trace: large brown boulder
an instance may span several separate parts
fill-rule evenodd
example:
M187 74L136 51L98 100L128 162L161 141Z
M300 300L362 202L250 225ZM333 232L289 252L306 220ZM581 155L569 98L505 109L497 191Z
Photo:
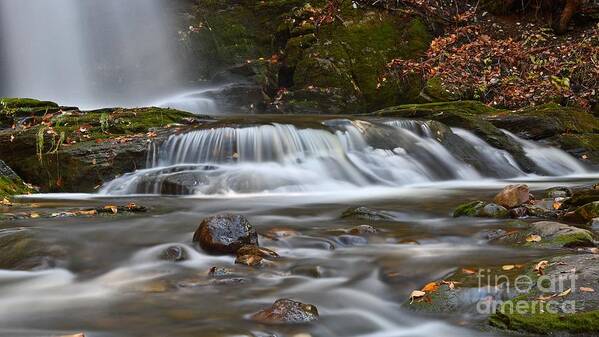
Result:
M528 186L524 184L518 184L516 185L508 185L500 192L494 197L494 203L503 206L507 208L513 208L529 202L530 198L530 195Z
M293 323L304 323L313 321L319 318L318 310L313 304L306 304L288 299L279 299L269 308L260 311L251 316L252 320L268 324Z
M243 215L225 214L221 214L204 219L194 234L193 241L198 243L202 249L210 253L221 254L235 254L239 248L245 245L258 245L258 238L257 233L248 220Z

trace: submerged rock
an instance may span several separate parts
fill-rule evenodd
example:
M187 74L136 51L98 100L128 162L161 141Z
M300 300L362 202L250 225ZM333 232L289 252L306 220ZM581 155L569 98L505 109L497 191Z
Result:
M349 230L349 234L354 235L366 235L375 234L378 232L376 228L372 226L368 225L359 225Z
M241 247L236 252L237 256L250 255L259 256L263 258L270 259L275 259L279 257L279 255L274 251L270 249L262 247L259 247L255 245L245 245Z
M353 207L348 209L342 213L341 218L356 218L375 221L378 220L395 220L395 218L390 214L384 211L377 210L362 206L360 207Z
M494 197L494 203L498 204L507 208L513 208L524 204L529 202L530 198L530 194L528 186L524 184L520 184L516 185L508 185L500 192Z
M198 243L202 249L210 253L223 254L235 254L239 248L245 245L258 245L258 237L256 231L245 217L241 215L227 214L221 214L204 219L194 234L193 241Z
M37 230L24 228L12 228L10 229L4 229L0 230L0 269L21 270L29 270L51 268L56 266L67 253L61 248L53 245L42 238Z
M259 311L251 316L252 320L268 324L295 323L305 323L317 320L320 317L316 306L310 304L306 304L288 299L278 299L270 308Z
M189 257L187 253L183 247L179 246L171 246L167 248L160 254L159 258L163 260L175 262L180 262L188 259Z
M264 259L272 260L277 258L280 256L272 250L254 245L245 245L240 248L236 251L237 256L235 262L235 263L250 266L252 267L261 265Z

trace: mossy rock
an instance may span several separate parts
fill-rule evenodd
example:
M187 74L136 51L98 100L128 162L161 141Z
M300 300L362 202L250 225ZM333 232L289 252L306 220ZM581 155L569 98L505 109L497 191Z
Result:
M596 277L599 267L599 256L592 254L562 256L549 259L549 265L544 271L544 280L558 280L566 276L573 277L571 270L575 270L575 283L564 281L562 286L555 289L542 289L553 282L536 283L528 292L501 305L497 312L489 317L489 324L501 329L546 335L573 334L594 335L599 329L599 301L594 292L584 292L579 288L591 288L596 289ZM555 296L546 302L538 301L539 296L547 297L559 293L563 296ZM559 281L552 283L559 285Z
M9 167L3 162L5 161L0 160L0 199L6 198L10 196L28 194L34 192L32 188L24 183L18 175Z
M585 110L570 107L566 107L553 103L530 107L516 111L504 111L488 116L487 120L499 127L526 138L537 140L559 136L573 134L593 134L599 132L599 120Z
M599 201L599 189L584 189L582 190L578 190L573 193L572 197L564 201L560 206L560 210L572 211L579 207L592 202Z
M51 119L52 129L44 125L39 125L27 128L0 130L0 157L22 177L45 192L93 192L94 188L106 181L111 180L117 175L133 171L145 167L149 140L161 141L177 130L168 126L188 124L198 120L198 116L177 110L158 108L140 108L138 109L108 109L86 112L73 110L68 113L55 116Z
M535 248L566 248L589 247L595 247L593 233L587 230L555 222L547 221L542 221L531 224L530 228L520 231L511 233L496 240L498 243ZM531 239L535 236L541 237L539 241Z
M563 218L566 221L583 224L587 224L591 222L595 218L599 217L599 201L594 201L579 207L575 210L564 215Z
M364 112L391 105L407 100L413 100L419 93L411 83L396 82L390 79L383 81L387 63L391 59L400 57L405 58L413 58L426 50L432 38L424 23L417 18L407 20L387 13L359 10L348 8L342 11L345 22L322 26L317 35L318 41L310 48L304 51L302 59L289 59L291 67L296 68L293 79L294 89L301 89L309 86L322 87L333 87L341 89L354 97L359 97L363 103L357 111Z
M59 110L58 104L48 101L43 101L27 98L0 98L0 128L6 127L10 127L15 123L15 119L21 117L36 116L40 116L47 113L53 113Z

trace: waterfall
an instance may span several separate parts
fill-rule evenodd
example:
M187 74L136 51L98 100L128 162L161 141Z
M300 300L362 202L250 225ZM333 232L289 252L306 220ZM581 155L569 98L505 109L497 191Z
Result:
M506 130L501 130L506 134L520 144L528 157L541 169L544 174L551 175L563 175L575 173L580 174L588 172L583 165L574 158L563 151L557 148L549 146L544 146L535 142L523 139Z
M224 127L199 130L172 136L158 147L153 147L148 162L152 167L127 174L108 183L100 191L104 194L203 194L283 193L332 191L371 186L398 186L448 180L475 180L487 177L494 178L516 177L525 175L511 155L505 151L494 148L470 132L460 129L446 130L452 143L436 138L428 122L405 120L378 120L374 121L338 119L322 122L322 128L302 128L289 124L273 124L241 127ZM584 169L577 165L564 165L557 174L581 173ZM451 151L455 146L474 153L470 156L462 156ZM564 160L575 160L559 150L551 149ZM530 154L533 161L537 156L536 152Z
M135 106L148 104L164 96L168 96L181 87L180 80L181 71L178 60L176 27L167 8L169 0L0 0L0 82L0 96L27 97L51 100L67 105L77 105L84 108L115 106Z

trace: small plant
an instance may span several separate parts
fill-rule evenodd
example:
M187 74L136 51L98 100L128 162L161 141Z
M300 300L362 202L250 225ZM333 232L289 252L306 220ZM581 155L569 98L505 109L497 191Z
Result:
M45 126L41 126L38 131L37 133L36 142L36 151L38 159L41 163L43 158L44 144L44 139L46 128Z
M106 133L109 127L109 115L106 113L102 113L100 116L100 123L101 131L105 133Z

